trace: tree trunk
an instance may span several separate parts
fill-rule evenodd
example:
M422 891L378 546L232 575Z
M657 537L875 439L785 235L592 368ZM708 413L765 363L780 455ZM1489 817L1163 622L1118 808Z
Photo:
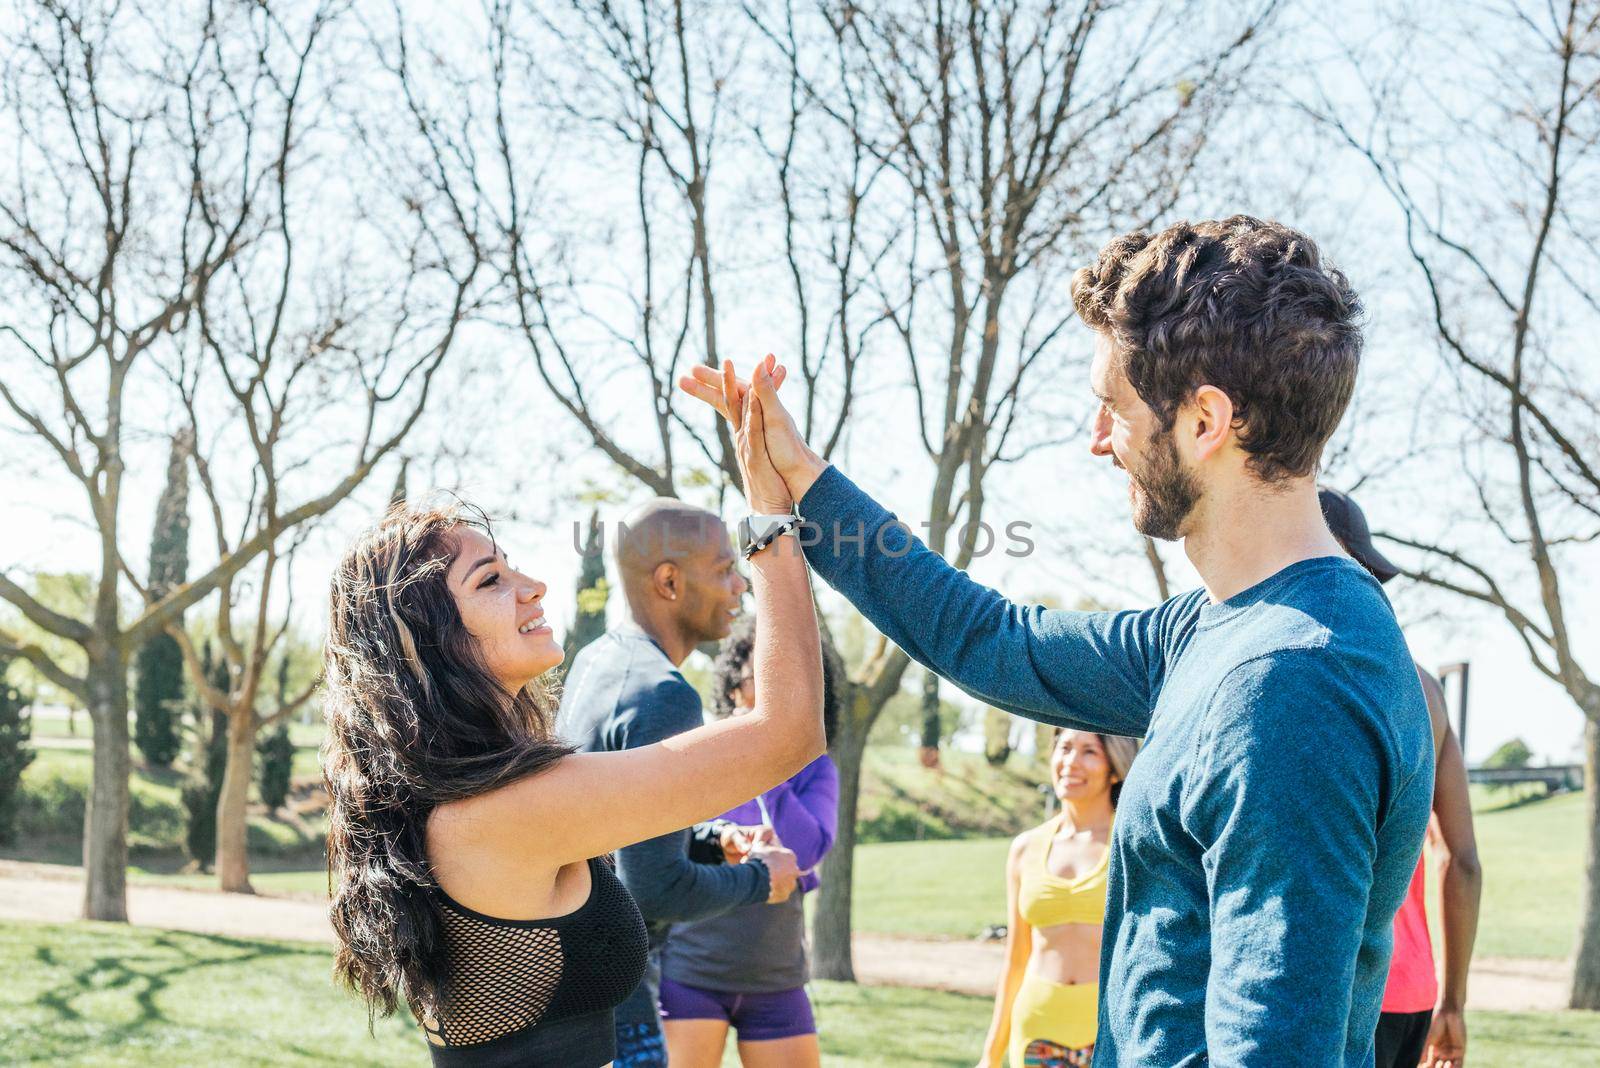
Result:
M1572 989L1568 1007L1589 1010L1600 1009L1600 899L1600 819L1600 725L1592 715L1585 722L1585 832L1586 846L1585 877Z
M228 892L252 893L247 845L247 812L253 769L255 730L253 710L234 710L229 712L227 756L223 780L217 803L217 841L215 865L221 889Z
M812 925L812 974L814 978L855 983L851 946L852 924L853 862L856 842L859 789L865 747L872 717L869 710L854 706L866 704L865 694L858 694L852 703L842 710L831 755L837 767L840 779L837 830L835 844L822 865L820 890Z
M121 649L116 648L90 657L87 674L88 704L93 734L92 779L86 806L83 853L85 893L82 916L86 919L126 922L126 879L129 806L130 744L126 661Z
M935 769L940 767L939 749L942 735L940 696L940 677L932 671L925 671L921 702L922 718L920 759L924 767Z

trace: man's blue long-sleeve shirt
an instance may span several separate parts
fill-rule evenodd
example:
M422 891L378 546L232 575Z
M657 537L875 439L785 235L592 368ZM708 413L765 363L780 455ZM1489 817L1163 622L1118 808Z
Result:
M1369 1065L1391 947L1391 924L1414 870L1431 808L1433 755L1430 721L1411 659L1388 602L1374 580L1342 556L1304 560L1219 604L1197 589L1147 611L1087 613L1013 604L947 564L835 468L828 468L801 501L810 566L912 657L982 700L1023 716L1079 729L1143 737L1145 743L1123 787L1112 834L1096 1065Z
M703 725L702 703L697 693L650 636L633 626L612 629L579 651L568 672L556 732L585 751L623 751L656 743ZM771 888L764 864L722 865L695 863L689 856L690 830L681 830L618 850L617 874L637 902L657 941L669 923L713 916L742 905L767 901Z

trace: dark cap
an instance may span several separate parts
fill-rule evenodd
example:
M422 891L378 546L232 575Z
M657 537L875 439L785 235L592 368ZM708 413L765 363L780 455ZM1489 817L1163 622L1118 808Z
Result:
M1369 528L1363 512L1351 497L1339 491L1326 487L1319 487L1319 498L1321 509L1331 531L1347 548L1356 561L1374 575L1380 583L1386 583L1401 571L1374 546Z

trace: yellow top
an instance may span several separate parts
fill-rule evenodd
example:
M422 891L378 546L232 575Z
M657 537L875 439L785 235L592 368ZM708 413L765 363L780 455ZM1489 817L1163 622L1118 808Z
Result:
M1049 850L1065 814L1064 813L1039 828L1031 835L1024 851L1019 892L1019 905L1022 918L1033 927L1040 928L1069 923L1103 924L1105 912L1109 847L1090 871L1072 879L1065 879L1052 874L1048 868Z

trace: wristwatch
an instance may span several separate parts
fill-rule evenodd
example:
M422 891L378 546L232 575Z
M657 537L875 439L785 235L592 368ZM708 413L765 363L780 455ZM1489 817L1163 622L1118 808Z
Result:
M746 515L740 522L737 529L738 545L742 558L747 560L753 555L770 545L779 537L797 531L802 523L801 517L793 514Z

